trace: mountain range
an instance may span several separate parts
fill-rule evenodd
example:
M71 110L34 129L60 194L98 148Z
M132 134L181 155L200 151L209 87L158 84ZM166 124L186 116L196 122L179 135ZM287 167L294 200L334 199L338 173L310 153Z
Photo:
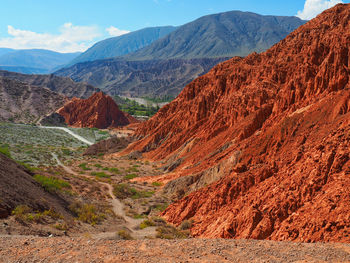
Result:
M97 60L122 56L129 53L133 52L142 48L149 45L160 38L168 34L176 29L176 27L168 26L158 27L146 28L139 30L120 36L106 39L97 43L74 59L68 64L71 65L78 63Z
M306 22L296 17L270 16L265 16L249 12L231 11L202 17L192 22L185 24L163 38L140 50L125 56L127 60L167 59L172 58L201 58L222 57L245 56L253 52L260 52L264 51L287 36L289 33Z
M67 77L62 77L51 74L45 75L31 75L18 73L0 70L0 76L5 78L14 80L34 86L37 86L47 88L54 92L59 93L67 97L71 97L86 98L90 97L94 93L100 90L90 85L83 82L78 83Z
M202 59L179 59L157 60L135 61L128 61L116 59L98 60L91 62L78 63L69 68L58 71L54 73L59 76L66 76L76 81L89 83L98 88L111 95L121 95L129 97L158 97L162 98L171 96L174 97L178 95L186 84L187 84L193 79L201 75L206 72L218 63L226 59L224 58L204 58Z
M79 55L81 53L61 53L48 50L38 49L17 50L4 48L0 48L0 69L5 70L28 74L45 74L50 73L65 65Z
M146 95L152 97L158 97L170 95L177 95L183 87L195 78L207 72L214 64L233 56L244 56L254 51L260 52L268 48L282 39L289 33L306 22L295 17L264 16L252 13L233 11L203 17L177 28L169 28L172 32L156 40L151 44L136 51L114 59L102 60L80 63L60 70L54 73L61 76L69 76L76 81L85 81L96 86L107 93L124 95L129 94L133 96ZM98 47L110 42L105 41L88 50L86 54L93 53L100 58L103 54L97 54L93 52L103 52ZM114 39L112 43L121 40L124 36ZM178 60L168 60L174 58ZM136 35L140 34L141 30Z

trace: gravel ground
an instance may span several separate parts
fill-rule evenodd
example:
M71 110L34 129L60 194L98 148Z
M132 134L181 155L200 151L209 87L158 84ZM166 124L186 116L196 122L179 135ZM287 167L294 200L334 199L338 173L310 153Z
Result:
M133 240L129 241L60 237L45 238L33 237L0 237L0 262L153 262L267 262L350 262L350 244L328 243L320 243L310 244L302 243L244 240L204 239L170 240L162 240L158 239L148 240Z

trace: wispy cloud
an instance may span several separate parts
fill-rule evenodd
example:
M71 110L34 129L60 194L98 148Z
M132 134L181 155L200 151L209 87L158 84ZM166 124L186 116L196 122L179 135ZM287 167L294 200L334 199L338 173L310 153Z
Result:
M335 5L344 2L341 0L306 0L304 5L304 9L300 11L298 11L296 16L300 18L305 20L309 20L315 17L320 13L325 10L334 6Z
M18 49L46 49L53 50L59 52L71 52L84 51L91 46L93 40L102 35L101 34L97 26L77 26L70 23L66 23L59 28L60 33L56 35L47 33L39 33L31 31L25 30L17 29L10 25L8 25L8 31L9 37L3 38L0 39L0 47L4 47Z
M110 34L108 35L115 36L120 36L128 33L131 31L123 30L119 29L113 26L108 27L110 28L106 28L106 31Z

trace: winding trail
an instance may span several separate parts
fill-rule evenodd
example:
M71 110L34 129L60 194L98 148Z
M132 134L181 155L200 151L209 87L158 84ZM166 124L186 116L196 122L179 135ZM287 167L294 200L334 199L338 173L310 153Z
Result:
M135 219L131 217L127 216L124 210L124 204L115 196L113 192L113 188L111 184L103 182L98 182L99 184L104 186L108 188L108 193L111 198L110 202L112 207L113 212L123 218L125 222L125 227L132 233L132 237L137 239L141 239L150 236L155 236L156 232L156 227L148 227L144 229L136 229L144 219ZM85 177L90 179L94 178L93 176L83 175L79 174L75 172L70 168L66 166L60 161L58 157L55 153L51 153L53 157L56 161L58 165L62 167L66 172L75 176ZM95 235L95 237L100 238L112 238L117 234L114 232L106 232Z
M49 126L37 126L44 129L56 129L61 130L66 132L75 138L86 144L90 146L94 144L94 143L89 141L83 137L77 134L76 134L67 128L63 127Z
M125 222L125 227L131 232L133 237L139 239L144 238L148 236L155 236L156 232L156 227L148 227L144 229L139 229L137 228L144 219L135 219L131 217L127 216L124 210L124 204L115 196L113 192L113 188L111 184L103 182L97 182L101 185L107 187L109 196L111 197L110 204L111 202L113 212L123 218ZM88 145L92 145L93 143L78 135L68 129L63 127L59 127L39 126L40 128L49 129L57 129L62 130L66 132L77 139ZM94 178L93 176L83 175L79 174L75 172L70 168L66 166L61 162L56 154L52 152L51 154L54 159L57 163L60 166L68 173L79 177ZM115 236L115 232L108 232L104 233L96 234L96 237L101 238L109 238Z

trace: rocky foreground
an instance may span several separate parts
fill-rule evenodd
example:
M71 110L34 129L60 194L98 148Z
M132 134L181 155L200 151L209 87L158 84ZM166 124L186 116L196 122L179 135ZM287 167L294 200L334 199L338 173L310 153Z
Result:
M0 262L350 262L350 244L328 243L317 243L311 244L301 243L246 240L202 239L174 240L133 240L129 241L111 240L101 240L85 238L63 238L15 237L0 237Z

